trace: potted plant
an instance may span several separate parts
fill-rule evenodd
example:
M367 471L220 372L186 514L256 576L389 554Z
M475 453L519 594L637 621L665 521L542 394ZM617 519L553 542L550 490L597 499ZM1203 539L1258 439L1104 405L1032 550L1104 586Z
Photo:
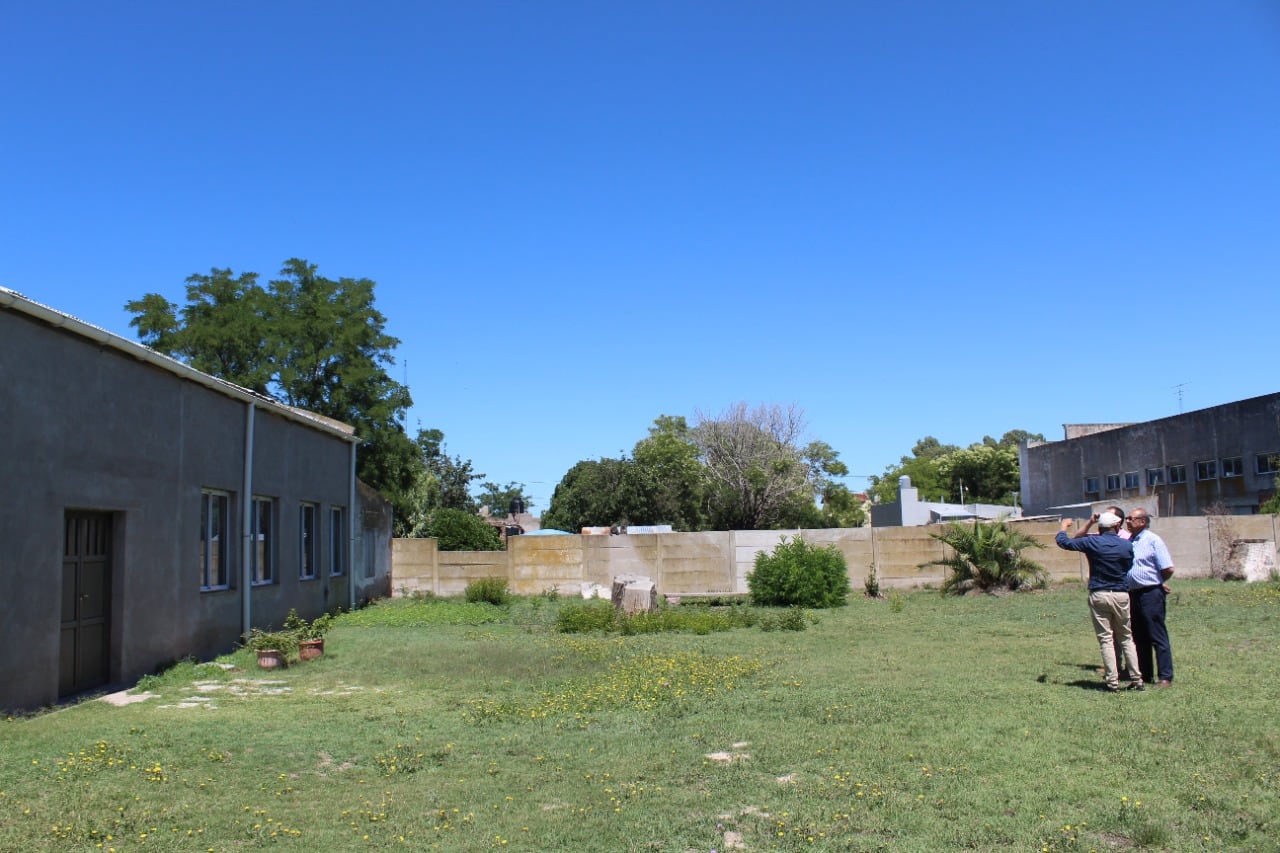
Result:
M244 645L256 651L258 667L265 669L274 669L287 667L289 658L298 650L298 642L294 635L287 631L271 632L253 628L250 632Z
M291 610L284 624L285 629L293 634L297 641L299 660L312 660L323 656L324 648L324 636L333 624L333 615L327 612L309 622L298 615L296 610Z

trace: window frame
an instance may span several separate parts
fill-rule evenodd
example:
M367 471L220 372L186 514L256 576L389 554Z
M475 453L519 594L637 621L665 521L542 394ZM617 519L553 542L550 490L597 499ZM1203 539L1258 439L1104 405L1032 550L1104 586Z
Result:
M1222 458L1219 463L1220 477L1224 479L1231 479L1243 477L1244 473L1243 459L1242 456Z
M234 547L224 547L232 542L232 493L215 489L201 489L200 512L200 540L199 575L201 592L225 591L232 588ZM216 519L213 510L215 506L218 510ZM215 540L218 544L215 552Z
M1084 494L1100 494L1100 479L1095 476L1093 477L1084 477Z
M344 576L347 572L348 553L346 546L349 535L345 525L346 513L345 507L336 505L329 508L330 531L329 535L330 567L330 577L337 577Z
M319 544L318 513L319 505L312 502L301 502L299 506L298 538L299 548L298 576L301 581L317 580L319 576Z
M1218 479L1218 462L1215 458L1210 460L1202 460L1195 463L1196 482L1214 481Z
M1121 490L1121 475L1117 473L1106 475L1106 492L1113 492Z
M1187 483L1187 474L1185 465L1170 465L1168 468L1168 483L1171 485Z
M1146 468L1146 480L1148 488L1154 488L1163 485L1165 480L1165 469L1162 467Z
M1255 474L1262 476L1275 475L1280 474L1280 451L1275 452L1261 453L1255 455Z
M253 586L266 586L278 583L277 568L278 564L277 549L277 519L275 498L264 496L254 496L251 501L250 524L250 581ZM265 532L262 523L265 512L266 523Z
M1139 490L1141 481L1137 471L1123 472L1124 486L1124 490Z

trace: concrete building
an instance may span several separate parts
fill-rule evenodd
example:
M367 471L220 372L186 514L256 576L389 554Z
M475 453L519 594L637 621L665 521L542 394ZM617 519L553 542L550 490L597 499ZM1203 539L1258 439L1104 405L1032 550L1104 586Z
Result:
M906 527L976 519L987 520L1021 517L1022 512L1019 507L976 503L966 504L954 504L941 502L919 501L918 489L912 486L910 476L899 477L898 500L892 503L871 505L871 527Z
M1027 515L1050 514L1081 504L1130 506L1141 504L1159 516L1195 516L1215 507L1236 515L1257 514L1260 504L1276 493L1275 480L1280 471L1280 397L1277 393L1141 423L1092 425L1065 425L1063 441L1023 444L1019 449L1022 502Z
M308 618L389 591L390 521L388 506L371 489L360 498L355 473L356 439L350 427L285 405L205 374L142 346L0 287L0 582L0 709L31 708L138 677L183 657L207 658L230 650L249 627L278 627L292 607Z

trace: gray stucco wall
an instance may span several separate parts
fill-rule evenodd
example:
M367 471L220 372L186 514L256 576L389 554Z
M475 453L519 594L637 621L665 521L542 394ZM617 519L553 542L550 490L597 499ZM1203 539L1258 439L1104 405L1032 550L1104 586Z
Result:
M0 708L32 707L58 700L64 518L69 509L110 513L113 538L109 623L110 681L129 681L183 656L207 657L230 649L242 634L241 518L247 404L114 349L11 310L0 310L0 574L5 590L0 607ZM351 496L350 445L342 437L289 420L268 408L255 407L252 494L276 499L277 583L252 588L251 605L254 625L278 625L291 606L308 616L348 602L351 568L341 577L329 577L329 507L347 507ZM233 589L202 593L199 576L201 488L230 492ZM299 580L298 511L303 500L320 506L322 560L317 580Z
M1251 514L1275 489L1275 475L1256 473L1257 455L1280 453L1280 394L1273 394L1060 441L1020 448L1022 499L1025 515L1048 514L1052 507L1087 501L1116 503L1124 507L1140 502L1156 507L1158 516L1195 516L1219 501L1229 514ZM1213 459L1221 469L1222 460L1239 456L1244 467L1241 476L1207 479L1197 480L1196 463ZM1106 489L1106 476L1127 473L1138 473L1138 489ZM1187 479L1182 485L1168 482L1169 466L1185 466ZM1161 468L1167 481L1154 489L1147 483L1147 469ZM1099 477L1099 492L1091 494L1083 490L1087 477Z

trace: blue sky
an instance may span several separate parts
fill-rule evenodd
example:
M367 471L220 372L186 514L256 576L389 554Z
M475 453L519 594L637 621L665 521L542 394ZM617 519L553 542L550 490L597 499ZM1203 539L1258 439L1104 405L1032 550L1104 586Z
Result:
M957 445L1020 428L1060 439L1062 423L1141 421L1280 390L1273 371L1280 277L1280 6L1270 0L1006 2L651 2L485 0L414 2L53 3L7 3L0 35L0 284L132 339L125 302L152 291L182 302L186 276L222 266L272 277L287 257L307 258L326 276L370 277L399 348L392 376L409 384L415 401L406 426L442 428L449 449L498 482L525 482L538 510L573 463L629 451L658 415L715 415L735 403L799 405L814 437L839 450L858 490L927 434Z

